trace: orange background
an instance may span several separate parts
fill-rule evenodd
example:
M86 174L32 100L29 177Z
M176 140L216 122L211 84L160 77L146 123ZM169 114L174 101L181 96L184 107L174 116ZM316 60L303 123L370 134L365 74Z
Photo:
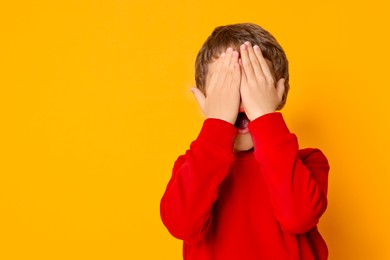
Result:
M122 1L118 0L102 1L71 0L67 1L2 1L0 5L1 38L0 99L0 259L181 259L181 242L170 236L159 218L159 202L171 174L171 169L177 156L184 153L199 131L203 118L189 89L194 83L194 63L197 52L215 26L241 22L254 22L269 30L283 46L290 62L291 88L286 106L282 111L288 126L297 135L301 147L319 147L327 156L331 166L329 185L329 206L320 223L320 230L329 245L331 260L360 259L390 259L389 239L390 227L389 105L389 4L386 0L358 1L243 1Z

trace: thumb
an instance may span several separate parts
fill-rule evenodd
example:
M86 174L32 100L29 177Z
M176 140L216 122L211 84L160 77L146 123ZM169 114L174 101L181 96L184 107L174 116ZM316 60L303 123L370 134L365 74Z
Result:
M193 87L190 89L192 93L193 93L196 100L203 113L205 114L204 107L205 103L205 99L206 99L203 93L196 87Z
M276 88L277 94L280 100L282 100L284 92L285 92L285 80L286 79L282 78L277 82L277 84Z

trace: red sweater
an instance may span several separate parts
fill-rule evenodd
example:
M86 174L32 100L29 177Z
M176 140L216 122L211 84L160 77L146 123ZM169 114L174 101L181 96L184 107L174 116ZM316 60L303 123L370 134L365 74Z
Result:
M231 124L220 119L206 119L198 136L184 155L179 156L174 165L172 175L160 204L161 219L168 230L174 237L183 240L183 256L185 260L269 260L328 259L328 249L317 229L317 225L327 206L327 189L329 166L327 159L320 150L311 148L299 149L296 135L289 131L280 112L274 112L262 116L250 122L248 127L254 143L254 149L243 152L233 153L233 143L238 130Z

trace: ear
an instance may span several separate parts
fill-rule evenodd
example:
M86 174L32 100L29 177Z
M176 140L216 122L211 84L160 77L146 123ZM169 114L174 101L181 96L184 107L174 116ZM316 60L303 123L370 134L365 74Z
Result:
M278 96L280 101L282 101L285 90L285 79L283 78L281 78L277 83L276 89L277 93Z
M203 113L205 114L204 108L205 100L206 99L203 93L196 87L191 87L191 89L190 89L192 93L193 93L196 100Z

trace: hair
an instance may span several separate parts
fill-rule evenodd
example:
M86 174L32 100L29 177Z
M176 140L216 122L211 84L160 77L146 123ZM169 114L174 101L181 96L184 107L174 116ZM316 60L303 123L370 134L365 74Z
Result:
M270 61L271 65L270 69L273 73L275 82L282 78L285 78L285 90L281 101L276 109L279 110L283 108L286 102L287 96L289 89L289 82L288 61L284 51L275 38L267 31L258 25L251 23L241 23L237 24L234 24L216 27L210 36L205 41L198 53L195 64L195 77L196 85L205 95L205 87L208 70L208 65L229 47L233 47L233 49L240 50L240 45L247 41L251 42L252 45L258 45L260 48L265 59Z

